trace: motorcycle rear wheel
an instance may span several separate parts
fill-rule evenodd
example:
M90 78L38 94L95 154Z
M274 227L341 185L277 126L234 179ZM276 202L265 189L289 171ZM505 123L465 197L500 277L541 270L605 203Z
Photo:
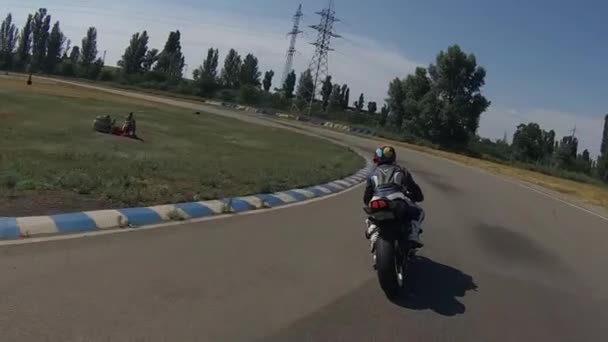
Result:
M388 240L380 236L376 242L375 255L376 253L376 270L381 288L389 299L393 299L398 296L399 292L403 285L403 269L396 250L396 245L394 240Z

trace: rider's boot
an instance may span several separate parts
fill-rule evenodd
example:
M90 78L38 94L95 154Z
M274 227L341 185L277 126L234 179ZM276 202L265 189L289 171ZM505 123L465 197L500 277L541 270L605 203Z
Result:
M372 265L374 269L376 268L376 264L375 245L377 240L379 236L379 228L368 219L366 221L367 228L365 233L365 237L370 240L370 249L372 256L373 260L372 261Z
M411 224L411 231L408 239L411 244L412 244L414 248L421 248L425 245L421 242L420 237L422 230L421 223L418 221L412 221Z
M375 244L378 238L379 234L379 230L377 225L376 225L368 219L366 219L366 223L367 227L365 234L365 237L370 240L370 251L373 253L375 249Z

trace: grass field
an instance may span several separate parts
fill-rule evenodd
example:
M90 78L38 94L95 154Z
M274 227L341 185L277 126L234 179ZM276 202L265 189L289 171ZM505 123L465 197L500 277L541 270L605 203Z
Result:
M364 161L353 152L322 140L284 130L254 125L231 119L207 114L195 115L190 111L48 81L37 81L28 88L22 78L0 77L0 216L42 215L71 211L158 204L209 199L267 192L322 183L352 174L364 165ZM97 133L92 130L92 122L97 115L110 114L121 122L129 111L135 112L138 125L138 134L144 142Z

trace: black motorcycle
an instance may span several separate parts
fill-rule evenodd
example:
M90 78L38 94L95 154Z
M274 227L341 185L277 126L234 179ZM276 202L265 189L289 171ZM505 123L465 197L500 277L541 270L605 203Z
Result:
M375 243L374 253L375 265L380 285L383 290L389 299L394 299L405 286L405 278L407 269L410 262L415 256L416 250L408 240L411 228L409 224L405 225L403 221L412 222L406 218L399 218L396 209L396 202L384 199L380 199L371 202L364 210L368 216L369 220L378 227L379 236Z

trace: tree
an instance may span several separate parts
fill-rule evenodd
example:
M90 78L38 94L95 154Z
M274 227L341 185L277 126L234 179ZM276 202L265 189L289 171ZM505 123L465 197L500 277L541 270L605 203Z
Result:
M31 24L32 36L32 68L37 71L41 70L45 67L45 63L47 59L47 52L49 40L49 33L51 16L47 14L47 9L41 7L34 16Z
M69 49L70 41L68 41L66 48L64 51L61 63L58 66L56 72L61 75L68 76L72 77L77 75L77 68L80 58L80 48L77 46L72 47L70 52Z
M81 56L80 52L80 48L78 46L74 46L71 51L69 59L75 66L79 61Z
M322 102L323 108L325 111L328 107L333 90L332 78L333 77L328 75L324 81L322 85L321 93L322 95Z
M208 50L207 57L203 63L202 69L202 73L211 79L216 80L218 76L219 56L219 50L211 48Z
M342 109L342 99L341 86L338 84L334 84L333 87L330 98L329 103L329 108L334 109Z
M85 72L89 71L88 70L95 61L97 57L98 52L97 47L97 31L95 27L90 27L87 31L86 36L82 40L82 49L80 52L80 64Z
M348 86L347 84L343 84L341 87L340 96L340 107L341 109L345 109L348 107L348 103L349 99L345 99L346 91L347 93ZM346 104L346 108L345 106Z
M169 36L162 52L160 52L159 57L154 69L155 71L163 73L173 79L178 79L182 77L183 69L185 65L185 60L181 48L181 34L179 30L169 33Z
M555 142L556 134L554 130L552 130L548 132L543 130L543 152L544 156L542 156L546 159L550 158L553 154L555 150Z
M406 96L403 85L403 83L399 78L395 78L389 85L387 102L389 108L390 106L391 111L387 119L388 128L394 131L400 131L403 124L404 116L404 107Z
M18 68L24 69L28 65L30 58L31 47L32 41L32 33L31 26L32 28L33 15L29 14L28 17L19 37L19 43L16 54L16 60Z
M211 48L208 51L207 56L202 65L197 69L193 72L193 76L199 90L199 95L206 96L214 92L218 87L217 72L219 60L219 50Z
M241 85L251 85L255 87L259 87L261 83L260 82L261 73L258 66L258 60L255 56L251 54L247 54L243 62L240 73L240 81Z
M300 79L298 86L297 93L298 97L302 98L306 102L310 102L314 97L313 90L314 92L314 83L312 75L310 70L307 70L301 74Z
M358 110L356 111L361 111L365 105L364 94L362 93L357 101L354 102L354 107Z
M85 76L91 79L98 79L103 69L104 63L102 59L101 58L97 58L93 64L90 67L86 75Z
M266 92L269 92L271 88L272 84L272 80L274 76L274 71L272 70L265 72L263 83L263 87Z
M545 149L544 145L545 141L543 131L537 123L531 123L527 124L520 124L514 134L512 146L514 157L518 160L525 162L539 162L544 157Z
M430 138L427 133L429 128L428 125L428 118L421 115L423 110L422 106L424 98L431 92L431 81L428 76L425 68L417 67L413 75L408 75L402 82L402 89L404 98L400 108L402 111L403 116L402 129L407 130L417 136L421 137Z
M146 70L144 64L148 50L148 44L149 38L146 30L141 33L137 32L132 37L129 45L126 49L121 59L118 63L118 66L122 67L124 74L131 74L140 73Z
M607 183L608 183L608 155L605 154L599 158L597 162L597 174L601 180Z
M511 160L512 155L513 155L511 147L503 138L494 141L486 138L482 138L477 135L469 141L469 150L477 154L490 157L507 162Z
M389 112L390 112L390 110L387 104L384 104L381 109L380 117L379 118L379 122L378 122L381 127L384 127L386 124Z
M602 145L600 148L601 153L597 161L597 174L602 181L608 183L608 115L607 113L604 119L604 131L602 135Z
M244 84L240 89L240 93L241 101L247 104L250 104L255 105L259 103L261 97L260 94L260 88L251 84Z
M235 49L231 49L227 55L224 62L224 67L222 71L221 77L223 85L228 88L234 89L239 87L240 83L240 74L242 63L241 57Z
M346 110L347 108L348 110L348 104L350 100L350 89L347 85L346 90L344 93L344 96L342 102L342 109Z
M581 159L586 162L591 162L590 153L586 148L582 153L581 155Z
M289 99L293 98L294 94L295 87L296 81L296 75L295 71L292 70L287 76L285 81L283 85L282 86L282 91L285 97L285 98Z
M376 102L374 102L370 101L368 104L368 112L371 114L375 114L377 111L377 106Z
M387 104L386 103L382 106L381 110L381 114L388 115L390 111L390 110Z
M12 15L9 13L6 18L2 23L0 27L0 69L10 70L13 65L13 54L15 50L18 37L18 30L12 21Z
M606 157L608 157L608 113L605 117L604 127L603 134L601 149L601 154Z
M71 41L70 39L66 39L64 48L61 50L63 50L61 59L62 61L65 60L69 59L68 51L69 52L71 48ZM64 37L65 39L65 36Z
M77 71L76 68L77 64L73 63L70 59L64 59L59 65L57 72L59 74L65 76L73 77L77 75Z
M586 148L581 154L577 155L575 162L575 164L572 168L571 171L579 172L590 175L592 170L593 165L593 161L591 159L589 151Z
M157 49L149 49L143 59L142 66L144 72L148 72L151 71L156 62L158 61L159 57L159 50Z
M575 163L577 158L578 144L578 139L574 136L564 136L559 145L556 156L558 167L563 169L570 170L575 170Z
M486 72L484 68L477 66L477 61L473 54L466 55L457 44L448 48L446 52L441 51L436 59L436 63L429 66L429 73L433 90L433 95L437 96L437 100L430 100L437 105L435 110L426 109L427 116L422 120L435 123L434 130L426 135L431 141L445 145L465 145L478 129L480 116L492 104L481 93L481 88L485 83Z
M57 66L61 60L63 51L63 47L65 43L66 38L61 30L59 20L53 26L49 38L48 44L47 57L46 68L47 72L51 73L55 72Z

